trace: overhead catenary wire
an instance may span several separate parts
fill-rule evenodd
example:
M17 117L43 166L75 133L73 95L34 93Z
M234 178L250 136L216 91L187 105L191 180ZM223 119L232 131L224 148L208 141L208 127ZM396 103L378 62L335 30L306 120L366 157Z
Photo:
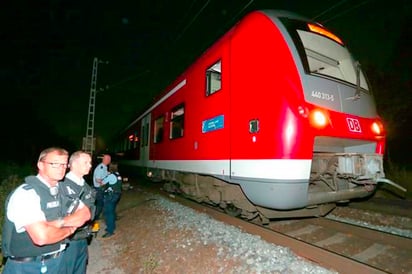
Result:
M253 0L251 0L238 11L240 12L237 12L235 16L231 17L233 18L225 24L225 27L230 24L234 24L233 23L239 16L241 14L255 1Z
M328 8L319 14L311 18L311 19L315 21L318 18L332 10L346 2L347 2L347 0L343 0L334 5Z
M148 69L145 70L139 73L135 74L109 85L109 84L104 87L99 89L99 92L106 91L106 90L116 88L124 84L125 83L140 77L143 76L143 75L152 72Z
M188 23L186 23L182 29L176 37L171 43L172 46L175 46L180 39L184 36L187 31L194 23L198 18L203 11L207 8L211 1L212 0L207 0L193 16ZM150 73L156 73L155 70L147 69L142 72L133 75L122 79L118 81L111 84L106 85L101 91L117 88L123 85L128 82L139 78ZM254 0L250 0L244 5L243 5L241 9L233 16L231 18L225 25L224 23L225 29L229 23L233 23L250 5L254 3ZM182 18L187 18L193 8L198 1L196 0L191 3L188 9L187 13ZM160 53L153 62L155 64L163 58ZM173 47L168 47L169 52ZM221 34L220 32L215 35Z
M328 18L330 19L323 20L323 23L326 23L331 21L351 11L358 8L359 7L371 1L372 0L368 0L364 1L356 5L341 12L332 17Z
M343 0L339 2L321 12L312 18L312 20L318 20L323 23L329 22L367 3L372 0L366 0L356 5L350 7L339 12L332 14L334 15L323 20L318 19L336 9L349 1L347 0ZM179 40L184 36L187 31L194 23L198 19L200 15L210 4L211 0L207 0L200 8L183 27L176 37L172 40L171 45L176 45ZM153 73L154 71L150 69L146 69L146 70L122 79L119 81L106 85L104 89L100 91L109 89L118 88L126 83L141 77L149 73ZM227 22L220 30L216 35L220 35L223 29L226 29L228 25L232 23L250 6L254 3L254 0L249 0L246 4L242 6L240 10L233 16ZM198 0L194 0L190 5L186 13L182 18L182 22L188 17L196 3L198 3ZM160 54L156 56L156 60L152 63L157 63L157 61L161 60L163 55ZM171 50L172 46L167 49Z
M328 18L324 19L317 19L319 18L327 13L328 13L339 6L340 6L346 2L347 2L347 0L343 0L328 8L319 14L313 17L312 16L312 20L316 20L321 22L324 24L333 20L353 10L358 8L363 5L373 0L366 0L362 2L345 9L341 10L343 11L337 12L335 13Z
M331 16L323 20L317 19L329 13L333 10L345 4L349 0L343 0L330 7L329 7L312 18L312 20L317 20L323 23L326 23L331 21L361 6L371 1L372 0L367 0L360 3L349 8L343 10L339 12L335 13ZM207 0L193 16L188 23L185 24L182 29L176 37L172 40L171 45L176 45L179 40L184 36L187 31L194 23L198 19L200 15L207 7L211 1ZM111 89L116 88L130 81L141 77L149 73L155 72L149 68L144 71L125 78L112 84L107 85L105 89ZM226 23L224 28L238 18L248 7L254 3L254 0L250 0ZM182 20L189 17L190 12L198 1L196 0L192 2ZM163 55L159 54L156 59L153 63L157 63L161 59ZM221 34L222 28L216 35ZM169 51L172 47L168 47Z
M192 18L189 23L185 25L185 26L175 39L174 39L172 43L175 44L179 40L194 22L206 7L209 5L210 1L211 0L207 0L207 1L200 9ZM183 20L188 17L189 11L193 8L194 4L198 1L193 1L188 10Z
M207 1L197 12L192 18L184 27L179 33L177 37L170 43L174 45L182 38L185 33L189 28L195 21L203 11L209 4L211 0L207 0ZM104 90L111 89L118 87L130 81L138 78L148 73L153 73L154 71L150 69L146 69L146 70L137 74L128 77L116 82L105 86ZM184 17L188 17L189 12L197 1L193 1L188 10L188 11ZM158 63L157 61L161 60L163 55L159 54L153 62L154 64Z
M152 64L156 64L163 60L165 55L172 55L169 54L189 29L196 21L209 5L211 1L207 0L196 12L192 17L189 17L193 8L198 1L194 0L187 10L178 26L182 26L181 30L175 38L169 45L162 54L157 54L152 63ZM153 76L160 73L154 69L147 68L143 71L108 85L101 91L111 89L118 88L128 82L142 77L151 74L151 78L156 76ZM250 5L254 3L254 0L248 0L247 4L242 5L238 12L236 12L234 16L230 17L230 20L226 19L227 23L222 25L226 26L230 23L234 23L232 22L240 16ZM154 96L154 93L150 91L146 91L147 95ZM189 19L185 25L181 25L186 20L184 19Z

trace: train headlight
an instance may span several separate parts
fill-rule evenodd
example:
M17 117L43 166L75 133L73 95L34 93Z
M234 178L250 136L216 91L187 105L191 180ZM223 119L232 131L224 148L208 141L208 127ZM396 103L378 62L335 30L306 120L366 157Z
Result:
M380 121L376 121L372 123L371 128L372 132L376 134L377 135L382 135L384 131L383 125Z
M323 111L319 109L314 109L316 110L312 110L309 115L309 121L310 123L313 127L321 129L327 126L329 122L328 115Z

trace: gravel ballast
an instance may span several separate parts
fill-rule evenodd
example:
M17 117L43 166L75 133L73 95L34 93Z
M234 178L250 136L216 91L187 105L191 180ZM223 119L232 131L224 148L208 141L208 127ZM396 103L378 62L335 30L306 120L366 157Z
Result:
M153 205L168 213L167 226L163 229L172 229L176 227L181 230L189 230L194 233L194 237L187 240L186 246L190 246L196 243L207 245L213 244L220 247L217 255L222 259L236 259L244 263L233 271L240 273L336 273L304 260L293 253L290 249L268 243L257 236L242 232L239 228L227 225L212 218L205 214L197 212L189 208L168 200L157 195Z
M104 221L101 222L101 232L93 239L89 248L90 257L87 274L102 273L118 274L129 273L149 273L153 274L162 273L194 273L198 274L215 273L314 273L338 273L324 268L295 254L291 249L269 243L258 236L247 233L235 226L228 225L200 212L175 202L172 194L168 198L136 188L125 192L120 201L118 208L118 213L120 218L117 222L117 228L114 236L107 239L101 237L104 233ZM359 225L359 221L348 219L352 216L365 216L362 225L372 227L381 225L381 230L391 231L395 234L408 235L412 223L411 219L406 218L403 226L390 226L398 222L400 217L384 215L377 213L364 214L353 209L335 210L336 214L329 217Z

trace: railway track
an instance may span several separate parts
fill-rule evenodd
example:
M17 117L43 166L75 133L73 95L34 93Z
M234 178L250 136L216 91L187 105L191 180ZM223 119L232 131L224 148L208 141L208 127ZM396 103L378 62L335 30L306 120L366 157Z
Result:
M313 218L271 222L269 225L262 226L248 222L238 218L232 217L215 209L184 198L160 191L158 193L202 213L207 214L215 219L237 227L250 234L258 235L267 242L288 247L298 255L329 269L342 273L412 273L412 239L398 236L374 230L335 221L324 218Z
M394 235L388 233L353 225L323 218L312 218L300 220L271 222L269 225L270 229L318 247L325 249L363 264L371 266L384 272L393 273L412 273L412 239Z

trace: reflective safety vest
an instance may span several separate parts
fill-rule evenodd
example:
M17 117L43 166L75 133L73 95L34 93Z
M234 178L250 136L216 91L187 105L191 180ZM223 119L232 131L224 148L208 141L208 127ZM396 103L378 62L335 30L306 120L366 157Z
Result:
M15 226L7 217L7 207L11 196L13 195L14 191L7 196L5 206L6 210L4 220L2 236L2 252L4 257L14 256L15 257L27 257L38 256L59 250L63 241L48 245L41 246L35 245L26 231L17 234ZM60 201L60 194L51 193L50 189L35 176L28 176L21 187L26 190L34 189L37 194L40 198L41 209L44 213L47 221L55 220L63 216L63 212ZM26 201L20 201L23 203Z
M112 192L121 193L122 189L122 179L121 175L117 172L114 172L110 174L103 179L103 183L105 183L104 188L106 193L107 192Z

